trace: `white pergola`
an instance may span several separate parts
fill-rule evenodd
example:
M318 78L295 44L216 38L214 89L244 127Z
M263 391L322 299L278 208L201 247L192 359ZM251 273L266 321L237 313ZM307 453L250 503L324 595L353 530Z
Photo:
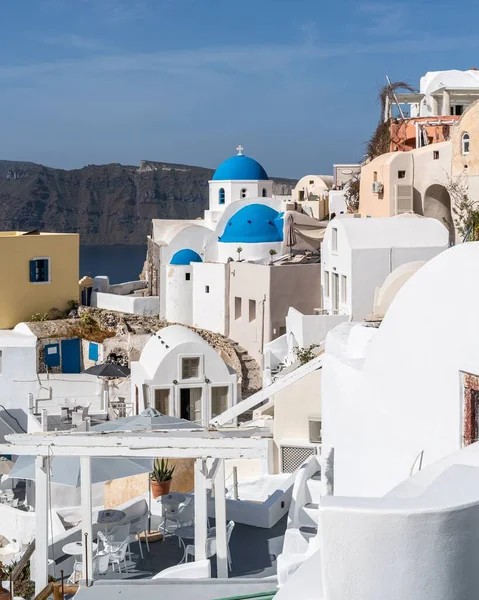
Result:
M35 594L39 593L48 583L48 559L49 471L51 459L57 456L79 457L81 473L81 497L83 564L87 566L90 581L92 572L92 518L91 459L96 457L161 458L195 458L194 485L195 519L195 561L204 560L206 556L207 526L207 491L214 482L215 490L215 505L217 568L219 578L228 578L226 522L225 473L224 459L264 459L266 463L270 459L272 436L263 430L232 430L228 432L210 431L168 431L149 432L59 432L11 435L6 438L10 444L0 444L0 454L36 456L35 499L36 523Z

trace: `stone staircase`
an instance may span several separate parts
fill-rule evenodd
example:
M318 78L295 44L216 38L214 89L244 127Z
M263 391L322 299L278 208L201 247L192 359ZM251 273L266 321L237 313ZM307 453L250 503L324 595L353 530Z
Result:
M228 343L233 347L241 366L241 376L239 379L241 386L242 399L245 399L259 391L262 387L262 375L260 367L256 360L249 355L247 350L231 339L227 339ZM242 414L238 420L240 422L251 420L253 409Z

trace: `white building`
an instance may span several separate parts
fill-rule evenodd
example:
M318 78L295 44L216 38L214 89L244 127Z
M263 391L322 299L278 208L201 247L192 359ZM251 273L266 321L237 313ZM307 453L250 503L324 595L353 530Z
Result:
M462 115L467 106L479 98L479 71L474 69L463 71L455 70L428 72L420 80L419 94L410 93L398 95L399 102L410 104L410 117L417 117Z
M371 313L376 288L381 286L390 273L402 264L419 260L428 260L446 249L449 244L448 230L438 220L427 218L409 218L405 216L383 219L337 218L330 222L325 234L322 249L322 276L323 306L326 313L336 315L350 315L355 320L360 320Z
M421 463L425 466L479 439L479 433L476 419L479 382L474 332L479 324L479 317L471 298L475 297L476 281L471 275L479 257L479 243L468 243L456 246L440 254L420 268L404 285L392 303L380 327L375 329L352 323L342 325L329 333L326 343L322 383L323 448L334 448L334 488L337 495L382 496L410 474Z
M179 417L205 424L211 419L236 404L238 397L237 373L226 364L216 351L196 333L185 327L174 325L162 329L152 336L143 349L139 361L131 363L131 394L138 402L141 410L151 407L166 415Z

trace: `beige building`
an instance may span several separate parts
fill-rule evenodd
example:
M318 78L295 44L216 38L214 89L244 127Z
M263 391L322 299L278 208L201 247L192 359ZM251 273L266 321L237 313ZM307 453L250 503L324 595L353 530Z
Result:
M79 291L79 234L70 234L8 231L0 233L0 255L4 257L0 271L2 283L0 294L0 329L8 329L23 321L29 321L35 313L42 315L54 308L62 310L68 308L68 301L78 301Z
M321 220L327 217L329 213L328 193L332 186L334 177L325 175L307 175L300 179L292 191L292 201L295 206L295 210L301 210L310 216L316 219Z
M451 127L450 140L430 145L407 152L392 152L380 156L364 166L361 171L360 198L359 211L362 217L388 217L412 211L418 214L439 219L448 227L452 241L457 240L452 214L452 202L448 188L450 182L461 178L469 197L473 199L477 198L479 193L479 102L475 102L467 108L457 123Z
M230 263L229 291L229 337L248 350L251 356L261 363L264 345L282 335L286 332L285 318L291 306L304 313L311 313L313 309L321 306L321 265L302 257L300 262L277 262L274 266L240 262Z

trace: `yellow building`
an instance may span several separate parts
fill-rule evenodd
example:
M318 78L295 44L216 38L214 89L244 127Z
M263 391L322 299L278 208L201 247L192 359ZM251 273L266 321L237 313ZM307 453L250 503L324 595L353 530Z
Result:
M19 322L30 320L33 314L43 314L54 308L62 310L68 308L68 302L72 300L78 301L79 289L79 234L23 232L0 232L0 255L2 259L0 265L0 329L12 328Z

